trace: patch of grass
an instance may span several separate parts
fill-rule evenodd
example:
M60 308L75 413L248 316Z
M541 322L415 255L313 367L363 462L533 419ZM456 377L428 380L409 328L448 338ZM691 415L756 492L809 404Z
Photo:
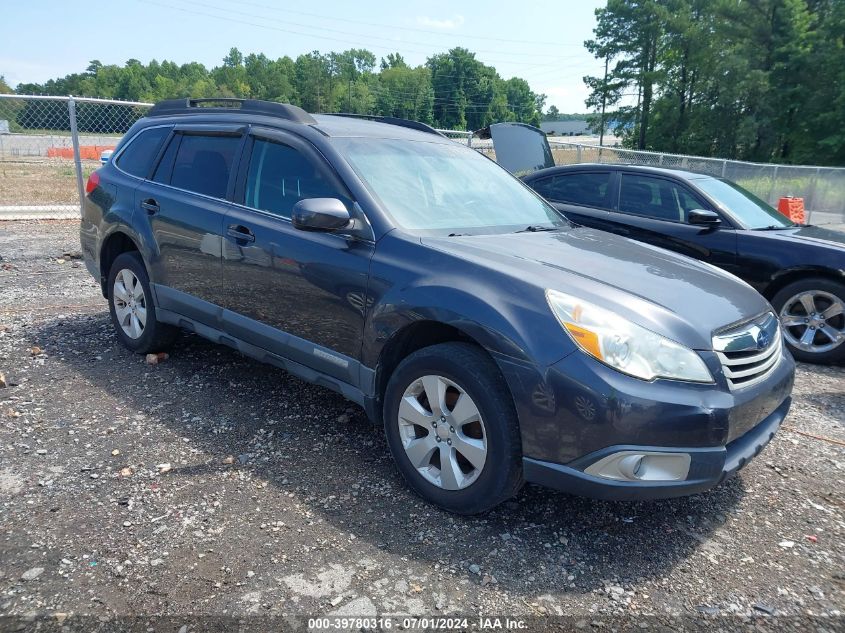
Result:
M27 160L0 160L0 206L13 205L66 205L79 203L74 167L72 161L65 159L36 159ZM83 175L86 179L99 165L99 161L83 161Z

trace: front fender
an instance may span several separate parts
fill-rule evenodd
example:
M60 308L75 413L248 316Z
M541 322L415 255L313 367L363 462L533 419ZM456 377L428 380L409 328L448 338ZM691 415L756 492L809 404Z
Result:
M431 321L452 326L476 341L492 354L544 367L553 364L573 351L575 346L563 330L548 307L542 290L536 286L511 279L501 273L434 250L412 240L387 236L379 243L371 264L369 291L370 308L365 325L362 355L363 365L375 368L383 348L397 333L416 322Z

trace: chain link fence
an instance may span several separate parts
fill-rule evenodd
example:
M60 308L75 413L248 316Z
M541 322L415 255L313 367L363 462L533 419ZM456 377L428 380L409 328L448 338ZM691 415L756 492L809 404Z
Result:
M145 114L152 104L88 98L0 95L0 219L55 218L75 218L79 216L81 194L88 175L99 166L102 153L112 149L132 124ZM550 145L556 164L571 164L588 162L644 165L682 169L726 178L743 186L775 206L781 196L803 197L809 220L816 224L845 223L845 168L806 167L765 164L638 151L584 144L552 141ZM466 131L437 130L455 141L467 145L495 158L490 140L479 140Z
M133 123L142 117L151 104L73 97L37 97L1 94L0 99L0 219L60 218L78 218L80 213L80 195L89 174L99 166L102 153L113 148Z
M627 164L679 169L725 178L740 185L775 207L781 197L790 196L804 198L807 221L816 224L845 224L845 168L817 167L767 164L659 153L563 142L551 142L551 147L555 162L560 165L586 163Z

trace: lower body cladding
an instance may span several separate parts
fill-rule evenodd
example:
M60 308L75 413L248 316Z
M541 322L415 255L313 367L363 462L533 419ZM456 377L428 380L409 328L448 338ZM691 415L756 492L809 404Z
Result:
M501 358L497 359L511 387L520 421L525 480L578 495L610 500L655 499L688 495L714 487L737 472L767 445L788 413L794 376L794 361L786 352L764 379L753 386L732 391L726 382L715 354L701 353L716 381L713 385L664 380L644 381L624 375L577 351L540 373L537 369Z

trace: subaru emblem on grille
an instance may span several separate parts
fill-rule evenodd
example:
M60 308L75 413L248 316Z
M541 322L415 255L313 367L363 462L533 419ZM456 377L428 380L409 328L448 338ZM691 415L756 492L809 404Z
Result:
M781 350L779 322L773 313L769 312L759 316L751 321L721 332L713 337L713 348L720 360L729 387L733 390L751 386L763 380L775 370L782 355Z

